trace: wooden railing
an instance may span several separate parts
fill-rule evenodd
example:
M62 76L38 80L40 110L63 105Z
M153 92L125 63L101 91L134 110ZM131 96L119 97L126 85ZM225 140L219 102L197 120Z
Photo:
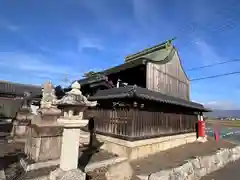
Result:
M85 118L90 113L94 118L94 126L97 133L102 134L108 135L119 138L124 139L132 140L143 139L160 136L164 136L184 133L191 132L195 132L195 127L197 120L197 116L189 114L177 114L173 113L153 112L144 110L132 109L129 110L125 109L110 110L108 109L92 109L94 110L89 110L85 112Z

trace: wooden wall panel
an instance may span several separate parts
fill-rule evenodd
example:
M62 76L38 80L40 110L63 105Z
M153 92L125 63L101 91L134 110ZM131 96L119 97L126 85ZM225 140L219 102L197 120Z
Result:
M151 90L152 90L176 97L184 99L189 100L189 81L181 66L180 61L180 60L177 53L175 51L175 53L172 60L165 64L156 64L149 62L147 64L146 87Z

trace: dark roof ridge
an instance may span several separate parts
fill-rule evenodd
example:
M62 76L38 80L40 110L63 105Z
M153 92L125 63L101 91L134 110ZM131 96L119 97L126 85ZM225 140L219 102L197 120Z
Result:
M134 94L134 96L136 92L139 91L143 93L149 91L147 92L158 93L162 95L162 96L169 97L180 100L190 102L194 104L200 105L202 106L204 105L195 102L189 101L182 99L172 96L165 94L163 94L159 92L147 89L147 88L140 87L135 85L127 85L129 86L121 87L119 88L128 88L128 93L130 94Z
M2 83L16 85L26 86L30 87L41 88L41 85L25 84L21 83L13 82L8 81L0 80L0 83Z
M151 47L147 48L146 48L143 50L133 54L131 54L125 57L125 62L130 61L128 60L134 59L141 56L145 55L149 53L151 53L158 50L165 48L167 44L171 44L172 41L176 39L177 38L173 38L169 40L167 40L161 43Z

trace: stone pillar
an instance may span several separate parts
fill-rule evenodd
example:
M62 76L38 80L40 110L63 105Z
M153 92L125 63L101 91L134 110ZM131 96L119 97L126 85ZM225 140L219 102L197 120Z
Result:
M80 127L76 122L74 125L70 124L64 124L64 129L63 134L62 145L60 163L60 167L63 171L67 171L75 169L77 169L78 165L78 160L79 146L80 138L79 140L80 131Z

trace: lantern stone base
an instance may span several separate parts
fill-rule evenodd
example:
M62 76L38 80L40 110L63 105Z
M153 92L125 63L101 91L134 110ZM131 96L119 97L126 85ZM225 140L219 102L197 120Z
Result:
M42 162L46 161L57 160L60 158L62 141L62 137L63 127L59 126L59 124L55 122L56 123L46 124L47 123L31 124L28 128L28 135L25 146L25 153L28 157L30 159L36 162Z

